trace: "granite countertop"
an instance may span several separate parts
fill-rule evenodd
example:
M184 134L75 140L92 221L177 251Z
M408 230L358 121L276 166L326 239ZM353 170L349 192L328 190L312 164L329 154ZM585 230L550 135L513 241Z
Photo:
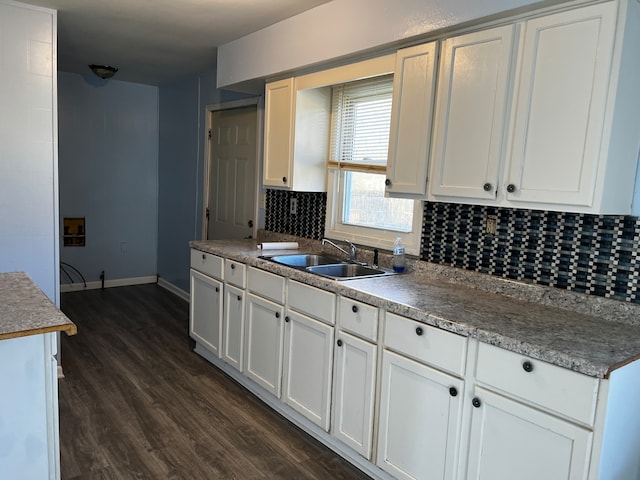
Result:
M255 241L192 241L190 246L199 250L232 259L370 304L433 326L472 338L594 377L605 378L614 370L640 357L640 326L622 317L633 320L640 317L639 307L612 300L584 298L588 296L550 288L491 278L485 275L439 266L433 269L423 268L410 273L392 276L336 281L258 258L262 253L257 247ZM295 253L290 250L264 252L270 254Z
M77 333L76 325L67 318L44 294L25 272L13 272L11 273L0 273L0 340L27 336L59 331L63 331L68 335L73 335Z

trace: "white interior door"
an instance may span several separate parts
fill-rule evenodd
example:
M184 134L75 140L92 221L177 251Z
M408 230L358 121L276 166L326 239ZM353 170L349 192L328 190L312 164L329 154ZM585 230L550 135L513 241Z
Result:
M231 239L248 238L253 235L255 218L257 143L256 136L257 106L250 106L236 109L214 111L212 115L208 186L207 227L207 239Z

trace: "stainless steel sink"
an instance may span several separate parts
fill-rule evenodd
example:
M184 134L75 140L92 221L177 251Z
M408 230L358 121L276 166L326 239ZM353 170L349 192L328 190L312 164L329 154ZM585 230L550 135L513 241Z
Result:
M338 258L331 256L319 254L303 254L295 254L271 256L265 256L261 257L290 267L303 268L320 265L333 264L339 264L342 260Z
M339 280L368 277L372 277L389 275L393 275L395 273L358 264L340 263L342 264L330 264L308 267L306 270L312 273Z
M391 275L396 273L389 271L358 264L353 264L339 258L328 255L307 253L297 253L299 254L276 255L272 256L266 255L259 257L283 265L336 280L343 280Z

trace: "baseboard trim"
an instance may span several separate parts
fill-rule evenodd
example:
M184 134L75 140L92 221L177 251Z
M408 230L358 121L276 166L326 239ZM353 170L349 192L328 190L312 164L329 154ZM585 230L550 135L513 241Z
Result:
M190 297L189 293L185 291L161 277L158 277L157 284L161 287L165 289L179 297L188 302L190 301Z
M158 276L156 275L149 276L126 278L105 280L104 285L105 288L109 288L154 283L158 283ZM94 281L92 282L87 282L85 287L84 283L62 284L60 286L60 292L63 293L76 291L98 289L102 288L102 281Z

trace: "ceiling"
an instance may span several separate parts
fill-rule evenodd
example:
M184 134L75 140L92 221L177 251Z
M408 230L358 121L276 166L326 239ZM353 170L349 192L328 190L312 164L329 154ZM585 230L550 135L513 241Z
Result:
M115 78L119 80L155 85L169 84L211 68L215 67L218 46L329 1L325 0L21 0L25 3L47 7L58 11L58 70L85 74L89 72L88 64L112 65L120 69Z

